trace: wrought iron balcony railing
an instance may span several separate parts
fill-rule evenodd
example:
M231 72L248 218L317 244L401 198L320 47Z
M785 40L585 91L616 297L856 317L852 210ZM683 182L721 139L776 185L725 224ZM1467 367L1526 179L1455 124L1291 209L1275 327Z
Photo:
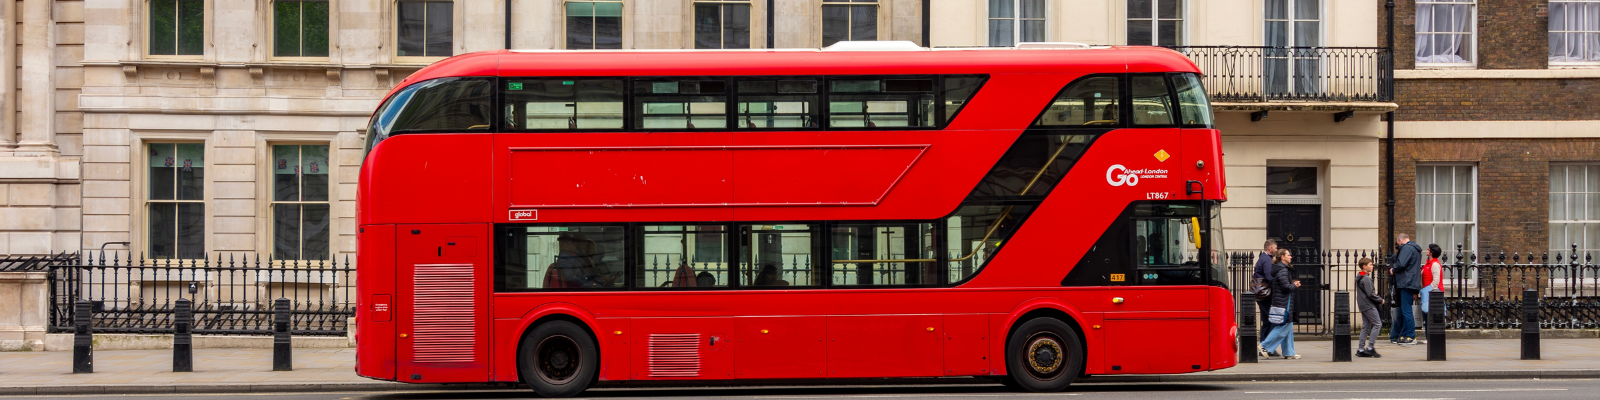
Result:
M1214 102L1393 102L1393 69L1388 49L1376 47L1276 47L1254 46L1176 46L1171 48L1191 58L1205 75L1204 84Z

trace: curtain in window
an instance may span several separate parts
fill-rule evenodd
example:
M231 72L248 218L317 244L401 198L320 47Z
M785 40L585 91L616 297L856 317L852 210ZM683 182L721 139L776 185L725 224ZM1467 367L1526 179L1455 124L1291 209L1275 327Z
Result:
M1600 61L1600 1L1592 0L1570 0L1568 1L1551 1L1549 5L1549 62L1589 62Z
M1471 63L1469 47L1473 38L1472 16L1476 0L1429 0L1426 2L1418 1L1415 25L1417 30L1416 45L1416 63Z

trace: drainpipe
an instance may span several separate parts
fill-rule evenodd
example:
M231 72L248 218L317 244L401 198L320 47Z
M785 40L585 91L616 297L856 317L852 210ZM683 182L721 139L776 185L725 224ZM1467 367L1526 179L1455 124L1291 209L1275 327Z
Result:
M775 0L768 0L766 4L767 32L767 48L771 49L775 48Z
M931 48L931 2L934 0L923 0L921 12L922 46Z
M504 48L508 50L512 48L512 32L511 28L512 24L512 4L513 0L504 0Z
M1380 248L1389 240L1394 240L1396 229L1395 223L1396 189L1394 176L1395 168L1395 139L1394 135L1395 125L1395 114L1392 110L1386 113L1387 128L1386 141L1387 154L1386 181L1388 198L1385 203L1387 210L1387 236L1380 240ZM1394 76L1395 55L1394 22L1394 12L1395 4L1393 0L1389 0L1385 3L1387 18L1387 24L1386 47L1389 54L1387 62L1388 82L1386 90L1389 100L1397 102L1394 96L1395 81Z

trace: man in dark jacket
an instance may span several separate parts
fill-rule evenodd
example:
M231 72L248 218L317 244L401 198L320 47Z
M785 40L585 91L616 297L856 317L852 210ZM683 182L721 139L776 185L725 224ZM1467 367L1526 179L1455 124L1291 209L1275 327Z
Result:
M1271 273L1273 262L1272 254L1276 253L1277 249L1277 245L1274 240L1268 239L1264 245L1264 251L1258 255L1258 259L1254 265L1254 269L1252 277L1252 282L1257 279L1264 281L1270 287L1272 282ZM1260 318L1258 341L1265 338L1272 327L1267 318L1267 314L1268 310L1271 306L1271 298L1257 298L1258 311L1256 315Z
M1395 326L1391 329L1398 331L1396 343L1406 345L1415 343L1415 323L1412 305L1414 297L1419 294L1421 287L1420 269L1423 260L1421 247L1411 241L1408 235L1402 233L1397 235L1396 242L1398 249L1391 271L1397 290L1397 302L1400 313L1399 317L1393 319Z

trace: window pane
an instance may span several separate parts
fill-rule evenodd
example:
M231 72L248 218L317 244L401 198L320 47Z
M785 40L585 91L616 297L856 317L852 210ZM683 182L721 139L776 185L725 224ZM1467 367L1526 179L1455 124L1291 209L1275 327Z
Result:
M1165 79L1161 76L1133 76L1131 81L1133 121L1137 125L1170 125L1175 123L1174 115L1172 115L1172 101Z
M303 2L301 26L301 56L308 57L327 57L330 51L329 36L329 3L325 1Z
M1416 177L1417 193L1432 193L1434 190L1434 167L1428 166L1418 166L1417 168Z
M1288 18L1288 12L1287 5L1289 0L1265 0L1265 18L1271 20L1282 20Z
M741 227L740 284L752 287L791 286L818 286L821 268L819 260L814 257L816 251L813 240L814 226L799 224L782 224L778 225L746 225Z
M1418 194L1416 198L1416 219L1419 221L1434 221L1432 217L1435 204L1433 200L1433 194Z
M621 32L622 28L621 3L601 3L596 5L599 16L595 17L595 49L622 49L622 44Z
M1120 81L1114 76L1098 76L1081 79L1073 83L1059 94L1035 122L1034 126L1115 126L1120 124L1120 111L1118 105L1120 98Z
M148 52L152 55L177 55L177 30L178 0L150 0L149 7L150 16L148 29L149 45Z
M272 176L273 196L273 201L300 201L300 189L299 174L301 165L300 158L300 146L294 145L273 146Z
M1554 221L1561 220L1569 220L1566 210L1566 201L1567 195L1563 193L1552 193L1550 196L1550 202L1549 206L1550 212L1550 220Z
M947 126L960 109L969 102L979 89L984 81L984 77L972 76L953 76L944 78L942 96L945 103L945 122Z
M426 25L427 31L425 55L431 57L452 56L453 30L453 2L428 2L427 7Z
M1318 191L1318 167L1267 167L1267 194L1272 195L1316 195Z
M152 203L148 205L146 218L148 231L149 251L151 257L159 259L172 258L176 256L176 203Z
M1045 9L1045 0L1019 0L1020 12L1019 17L1024 18L1046 18Z
M1303 47L1311 47L1320 46L1320 23L1316 21L1298 21L1294 23L1295 31L1295 35L1294 46Z
M1130 20L1128 23L1128 45L1152 45L1152 22L1147 20Z
M1550 187L1550 192L1564 192L1566 187L1565 183L1568 167L1564 166L1552 166L1549 179Z
M1181 119L1184 125L1213 125L1212 110L1198 74L1185 73L1171 76L1172 83L1178 95L1178 99L1182 112Z
M1092 135L1029 134L1018 138L997 163L969 194L968 199L986 201L1021 200L1042 200L1043 195L1051 192L1081 155L1086 151Z
M328 204L303 204L303 225L301 229L303 244L301 258L309 260L328 260L329 240L329 232L331 224L331 219Z
M204 48L204 15L203 0L181 0L178 7L177 44L178 55L202 55Z
M152 144L148 145L150 157L148 161L149 171L148 179L149 183L149 195L151 200L170 200L175 199L176 187L176 167L178 162L174 144Z
M939 284L939 279L933 249L936 239L932 224L874 225L839 224L832 227L832 284L836 286L879 285L918 285Z
M1157 34L1160 46L1176 46L1181 44L1182 25L1182 21L1170 21L1164 20L1158 22L1158 30Z
M301 190L302 194L302 201L328 201L329 182L328 145L304 145L302 149L302 153L300 169L302 178Z
M698 4L694 5L694 21L695 45L697 49L714 49L721 48L721 35L722 31L720 9L718 4Z
M302 30L300 24L302 2L296 1L281 1L274 1L273 7L274 29L274 55L281 57L296 57L301 56L301 45L300 34Z
M1010 19L991 19L989 22L989 46L1006 47L1015 45L1014 36L1015 31L1014 26L1015 21Z
M1014 18L1016 13L1014 0L989 0L989 18Z
M1170 19L1181 18L1181 8L1182 4L1181 0L1157 0L1157 17L1164 19Z
M726 81L687 80L685 81L635 81L636 87L634 100L635 126L644 129L722 129L727 127L726 111L727 111Z
M1022 20L1020 23L1020 42L1044 42L1047 40L1046 35L1046 20Z
M1295 19L1311 20L1320 19L1320 0L1295 0Z
M492 112L490 105L493 92L489 79L473 78L444 78L418 83L421 87L410 97L390 129L390 135L407 130L435 130L456 131L489 130Z
M196 143L181 143L176 145L177 191L177 200L204 200L204 144Z
M273 209L273 240L274 258L282 260L296 260L301 259L300 249L301 245L301 209L299 204L274 204Z
M497 286L503 289L612 289L624 287L623 275L627 252L623 226L521 226L502 228L505 234L497 235Z
M690 288L727 287L729 280L729 265L723 262L728 235L723 226L643 226L642 230L644 254L634 271L635 285L640 288Z
M1128 14L1129 18L1151 18L1153 10L1153 0L1128 0Z
M1455 196L1455 202L1456 212L1455 210L1454 220L1459 221L1471 221L1475 219L1473 213L1474 208L1472 195L1468 194L1459 194Z
M723 39L722 48L750 48L750 24L751 14L749 5L731 4L733 5L724 5Z
M199 259L204 257L205 216L203 203L179 203L176 208L176 219L177 225L175 242L176 254L177 258L192 259Z
M426 9L424 1L409 1L403 0L397 3L397 56L424 56L424 44L426 40L426 32L424 28L424 23L426 16Z
M817 84L814 80L764 80L760 81L738 81L739 101L736 120L737 127L748 129L771 128L816 128L818 119L817 112L817 105L820 100L816 90Z
M1018 227L1017 221L1023 220L1031 213L1033 206L1022 205L1016 206L963 206L947 220L949 232L948 249L949 256L948 271L948 282L960 282L977 273L996 252L1003 246Z
M551 129L560 130L583 129L619 129L623 127L624 96L622 79L561 80L555 79L509 81L504 100L517 115L507 118L513 129Z
M932 79L887 79L873 80L830 81L828 126L851 128L926 127L934 126L933 116L934 96Z
M823 47L830 46L836 42L849 40L850 30L850 11L849 6L845 6L823 5L822 11Z
M878 40L877 25L877 6L851 6L851 33L850 40L857 41L867 41Z

